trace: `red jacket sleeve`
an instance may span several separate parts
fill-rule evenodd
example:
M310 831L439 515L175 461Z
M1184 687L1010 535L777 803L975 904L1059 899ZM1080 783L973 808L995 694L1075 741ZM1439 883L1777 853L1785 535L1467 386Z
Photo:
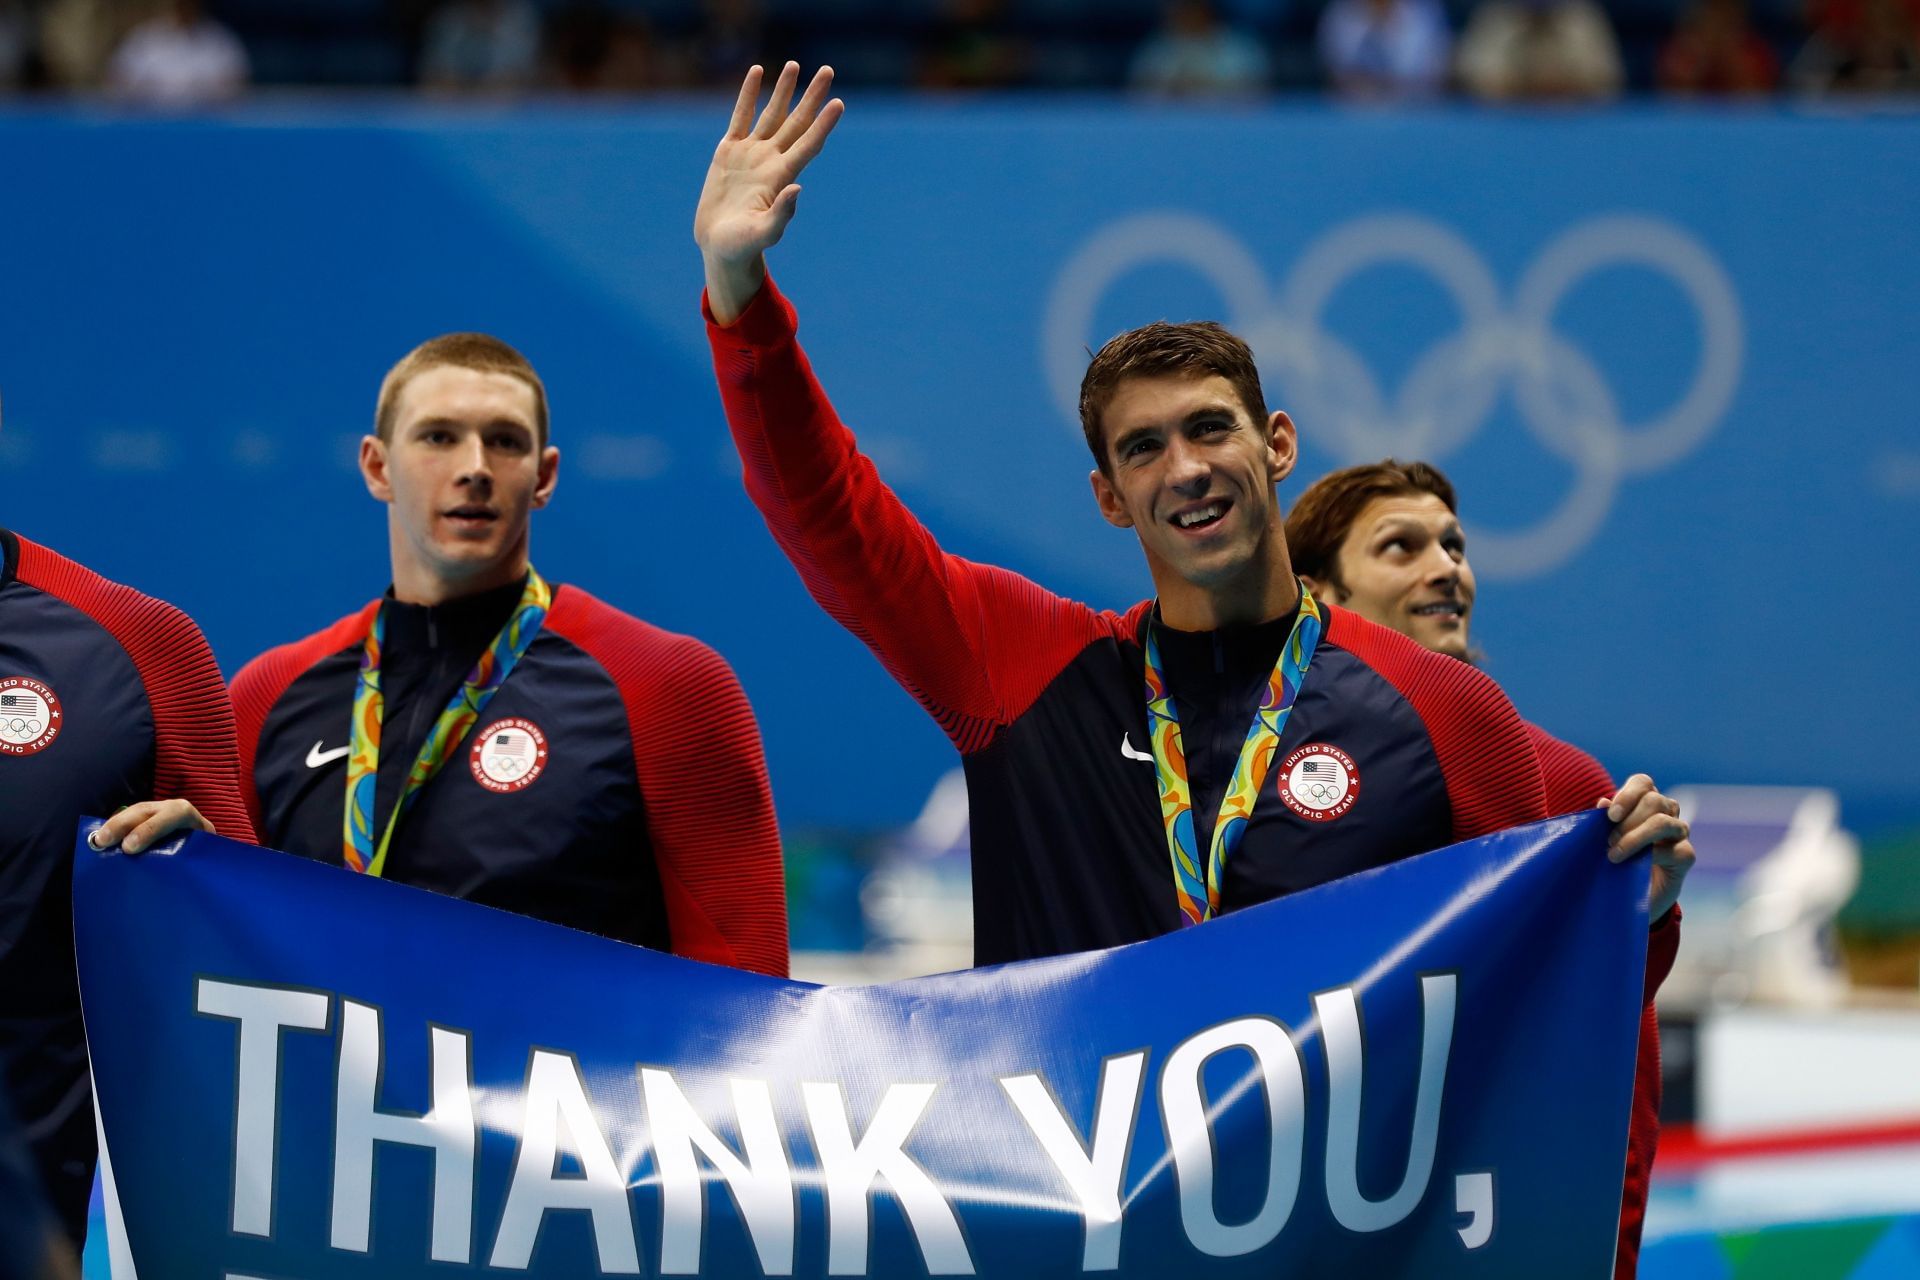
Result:
M156 731L154 799L186 798L220 834L249 844L255 842L255 830L242 796L234 726L221 674L210 650L197 627L182 612L163 606L140 623L135 633L120 637L139 668L153 708Z
M290 668L292 664L280 659L282 651L277 650L252 659L236 675L229 689L238 735L239 774L243 799L256 831L264 831L265 823L254 774L259 742L266 718L273 705L298 673Z
M314 663L344 648L363 643L381 602L376 600L304 640L274 648L246 663L233 679L229 691L236 724L242 794L255 829L263 841L267 835L255 777L255 767L260 740L268 715L290 685ZM343 728L350 720L350 713L342 712Z
M224 836L247 843L256 842L255 829L243 799L235 735L224 683L212 654L197 628L181 614L173 635L152 634L148 643L129 646L143 674L154 709L156 724L155 799L180 797L189 801Z
M1546 789L1549 812L1554 815L1571 813L1594 807L1597 800L1612 796L1617 789L1611 775L1593 756L1568 743L1553 736L1531 722L1526 727L1540 760Z
M81 610L109 632L134 662L151 707L156 734L152 799L186 798L223 835L252 843L255 833L241 796L234 723L220 672L200 629L179 609L103 577L23 538L21 545L20 577Z
M720 395L744 466L747 491L818 604L876 653L888 670L934 717L963 753L977 750L1029 705L1067 662L1096 638L1125 627L1126 621L1054 595L1015 573L948 555L879 477L833 409L798 344L794 309L769 280L735 323L722 328L706 313Z
M782 851L761 740L752 710L731 667L706 644L636 621L569 584L562 588L546 626L577 643L601 665L619 687L627 711L636 771L676 955L786 977L789 957Z
M1627 1160L1619 1223L1614 1280L1635 1280L1653 1166L1657 1155L1663 1088L1660 1037L1654 994L1673 968L1679 943L1681 908L1677 905L1650 930L1630 1124Z
M1366 663L1397 689L1419 715L1437 756L1452 809L1453 838L1458 842L1549 817L1539 761L1526 726L1496 682L1466 662L1431 652L1403 635L1337 606L1329 606L1328 637Z
M649 829L666 896L676 953L786 977L789 955L781 847L760 734L749 703L729 664L705 646L689 641L674 661L657 671L650 698L634 709L637 773L647 808Z

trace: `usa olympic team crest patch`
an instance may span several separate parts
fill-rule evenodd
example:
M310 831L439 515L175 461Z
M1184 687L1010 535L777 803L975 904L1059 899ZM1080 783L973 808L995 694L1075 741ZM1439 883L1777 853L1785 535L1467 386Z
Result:
M1290 753L1281 763L1278 786L1280 798L1292 812L1310 821L1327 822L1340 818L1352 808L1360 792L1360 775L1351 756L1331 744L1320 742L1301 746Z
M0 755L30 756L46 749L59 735L63 722L63 712L60 700L51 687L29 676L0 677Z
M470 767L475 780L490 791L503 794L523 790L534 782L544 769L548 756L548 740L536 724L523 718L509 717L490 723L475 738L470 753Z

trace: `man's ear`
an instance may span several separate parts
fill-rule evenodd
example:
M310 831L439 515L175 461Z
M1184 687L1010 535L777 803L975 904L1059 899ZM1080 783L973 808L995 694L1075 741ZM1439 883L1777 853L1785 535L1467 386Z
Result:
M361 440L358 465L369 493L378 501L390 504L394 500L388 468L387 443L375 435L367 435Z
M1119 528L1131 528L1135 524L1132 516L1126 511L1110 478L1100 469L1096 468L1088 475L1095 499L1103 518L1112 525Z
M543 450L539 464L538 482L532 496L531 509L540 509L548 504L557 485L560 452L556 447L549 445Z
M1297 430L1290 417L1283 411L1275 410L1269 417L1266 424L1270 467L1273 483L1277 485L1291 473L1298 460Z
M1346 593L1330 581L1319 579L1302 573L1299 577L1308 591L1318 599L1336 604L1345 604Z

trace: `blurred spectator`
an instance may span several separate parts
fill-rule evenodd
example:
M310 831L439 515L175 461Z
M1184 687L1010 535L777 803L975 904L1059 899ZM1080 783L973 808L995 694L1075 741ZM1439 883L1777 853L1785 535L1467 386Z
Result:
M1657 83L1663 91L1679 94L1748 95L1770 92L1778 82L1779 62L1771 46L1751 28L1745 0L1695 0L1659 56Z
M1622 68L1618 44L1605 12L1591 0L1482 0L1472 14L1457 48L1457 71L1465 88L1480 99L1589 100L1613 96L1621 88Z
M556 13L549 31L549 47L555 78L561 88L578 92L636 93L659 86L651 30L641 15L617 13L600 3L581 3L568 6Z
M1792 64L1791 77L1797 89L1815 93L1909 93L1920 91L1920 0L1825 0L1814 9L1815 31Z
M1453 39L1439 0L1334 0L1323 13L1318 28L1318 44L1322 66L1335 90L1347 98L1378 101L1435 97L1444 89Z
M1210 0L1170 0L1166 7L1163 27L1146 41L1134 55L1128 73L1129 87L1150 93L1173 96L1252 95L1266 90L1272 79L1271 61L1263 45L1253 36L1224 22Z
M18 0L0 0L0 89L18 87L24 83L33 49L32 28Z
M692 48L692 76L703 85L737 87L745 68L758 63L771 63L765 10L762 0L703 0L704 22Z
M426 28L421 59L421 82L429 88L448 90L496 91L518 89L531 83L538 64L540 37L538 12L524 0L453 0L433 13Z
M932 31L921 66L920 79L924 88L975 90L1015 87L1026 81L1032 56L1026 43L1011 29L1005 0L944 0L942 17Z
M135 27L120 44L107 67L107 81L110 91L129 100L160 107L187 107L230 99L243 92L250 74L245 48L231 32L205 15L198 0L172 0L164 13Z
M148 0L52 0L41 9L39 40L41 56L54 83L73 88L96 88L104 81L108 60L131 27L152 15L156 7Z

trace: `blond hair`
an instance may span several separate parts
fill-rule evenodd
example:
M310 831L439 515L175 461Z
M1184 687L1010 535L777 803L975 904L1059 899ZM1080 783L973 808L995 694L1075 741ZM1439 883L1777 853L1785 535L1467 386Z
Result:
M510 375L524 382L534 392L536 448L545 449L549 432L548 407L544 384L529 361L519 351L500 339L481 333L451 333L431 339L413 349L389 370L381 382L376 409L375 434L383 441L391 441L400 395L414 377L432 368L446 366Z

